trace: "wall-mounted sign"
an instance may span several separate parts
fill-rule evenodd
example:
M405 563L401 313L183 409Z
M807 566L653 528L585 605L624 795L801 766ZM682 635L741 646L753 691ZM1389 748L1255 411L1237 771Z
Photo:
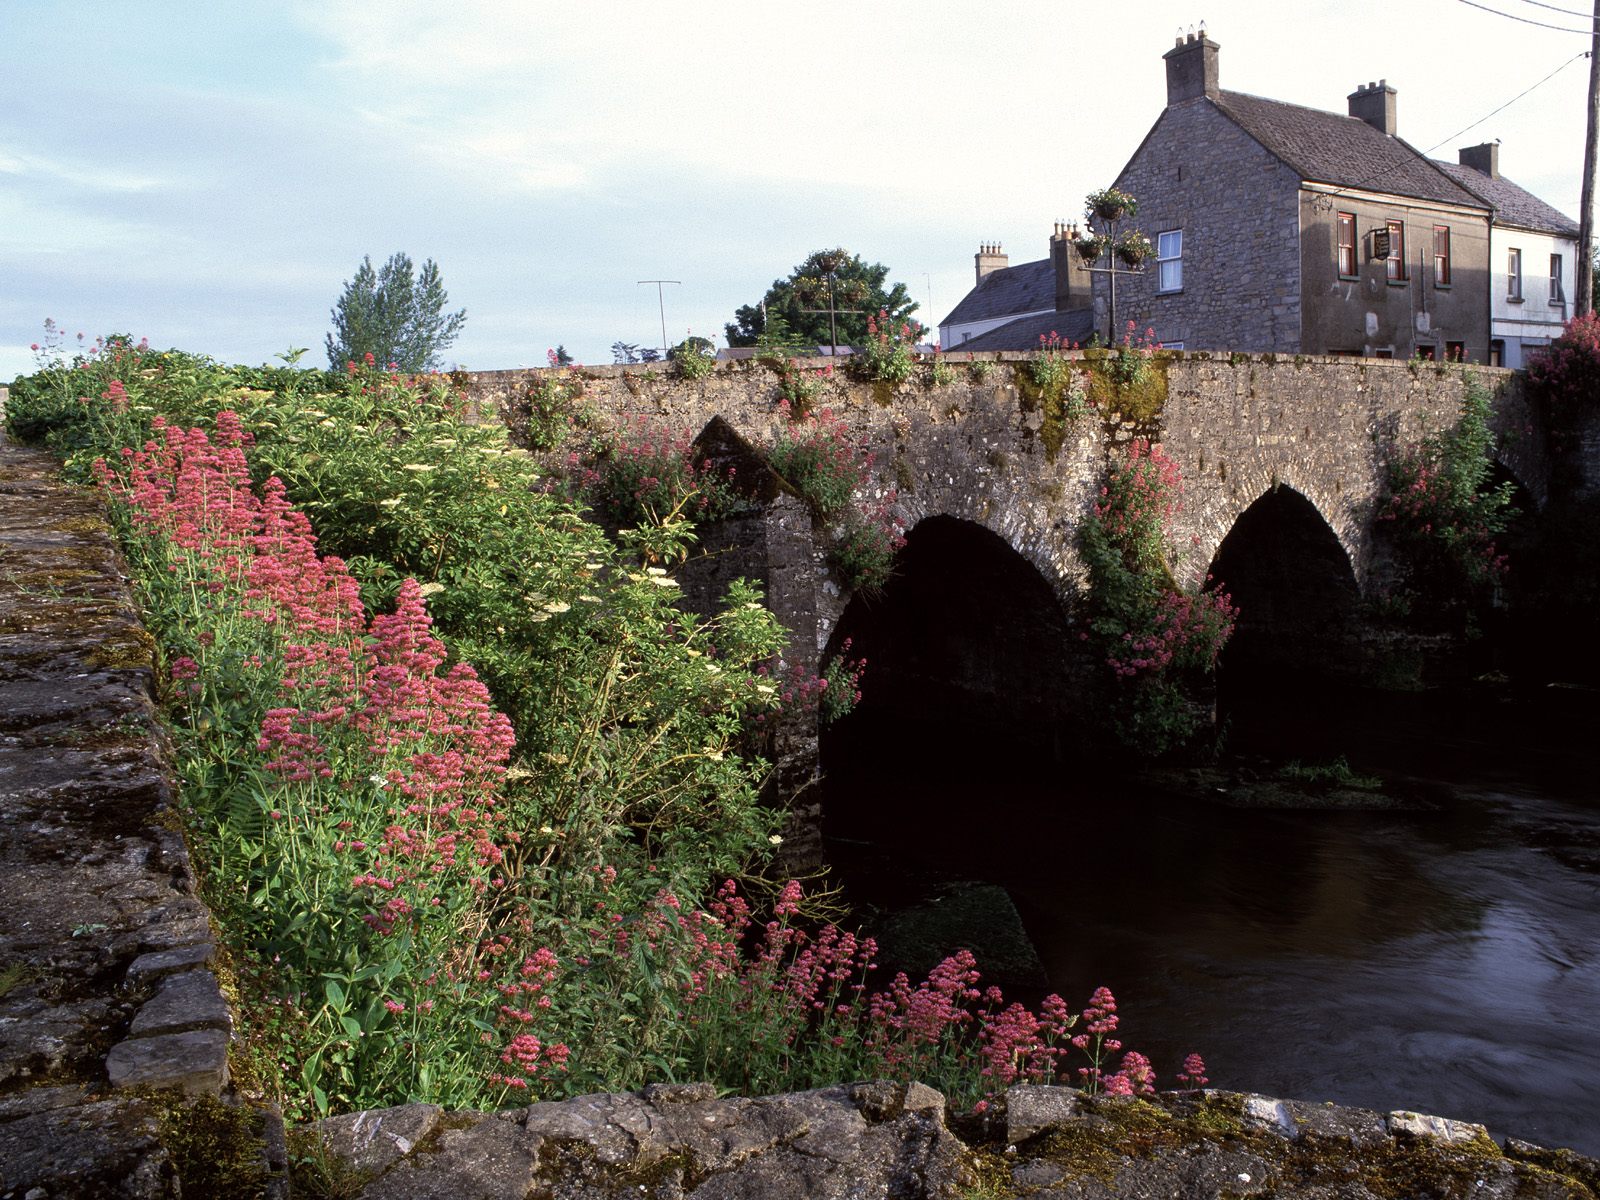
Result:
M1368 235L1369 243L1369 260L1386 259L1391 255L1391 235L1388 228L1371 230Z

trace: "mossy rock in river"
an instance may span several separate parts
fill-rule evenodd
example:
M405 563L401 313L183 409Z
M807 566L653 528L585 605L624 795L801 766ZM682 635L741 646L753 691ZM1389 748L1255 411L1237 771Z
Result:
M874 924L872 931L879 943L881 964L887 972L902 970L915 980L926 976L941 960L961 949L972 950L985 982L1008 988L1046 989L1049 984L1041 960L1028 937L1016 907L1004 888L991 884L964 882L949 884L927 901L893 912Z

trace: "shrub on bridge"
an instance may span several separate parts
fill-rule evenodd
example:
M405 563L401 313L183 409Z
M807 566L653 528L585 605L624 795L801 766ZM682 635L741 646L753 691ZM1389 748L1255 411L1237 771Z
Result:
M691 523L724 519L748 507L735 488L734 467L720 473L707 459L696 459L691 436L687 430L674 430L640 417L626 419L616 431L595 439L587 453L569 457L570 477L578 496L591 505L604 521L618 528L635 529L681 520Z
M1591 312L1574 318L1568 322L1562 334L1547 347L1532 354L1527 368L1529 385L1548 407L1549 415L1558 432L1565 432L1584 414L1593 412L1600 403L1600 313Z
M1502 579L1507 563L1496 542L1514 515L1511 484L1491 485L1495 436L1490 427L1491 402L1488 390L1474 374L1465 375L1462 409L1455 425L1396 451L1387 466L1386 492L1379 504L1377 520L1390 530L1402 556L1404 574L1396 593L1404 605L1421 599L1432 612L1457 609Z
M1155 756L1182 745L1200 730L1210 710L1194 701L1195 686L1213 671L1238 615L1227 594L1214 590L1179 588L1173 580L1167 556L1168 523L1178 510L1181 481L1177 467L1159 448L1141 439L1130 443L1124 460L1113 465L1081 532L1081 546L1089 576L1084 606L1085 634L1105 667L1110 725L1128 747Z

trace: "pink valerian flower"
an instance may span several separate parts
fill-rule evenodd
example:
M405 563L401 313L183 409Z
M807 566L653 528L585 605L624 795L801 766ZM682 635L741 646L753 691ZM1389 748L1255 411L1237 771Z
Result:
M1206 1068L1202 1057L1197 1053L1191 1053L1184 1060L1183 1069L1177 1076L1179 1083L1187 1087L1196 1089L1203 1088L1209 1081L1204 1073Z

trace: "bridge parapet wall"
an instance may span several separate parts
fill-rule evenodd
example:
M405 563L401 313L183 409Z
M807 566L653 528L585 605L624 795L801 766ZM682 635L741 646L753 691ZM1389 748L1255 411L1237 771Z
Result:
M1138 435L1162 442L1183 471L1185 494L1173 545L1179 579L1198 583L1237 516L1275 485L1293 487L1315 505L1341 542L1363 589L1373 568L1372 517L1391 449L1451 425L1459 412L1466 383L1461 369L1442 365L1326 357L1177 353L1165 360L1166 399L1156 416L1139 422L1096 411L1068 424L1058 446L1046 446L1043 415L1017 377L1033 354L970 356L990 365L973 368L967 356L950 355L955 381L934 386L926 368L897 389L849 380L840 370L824 378L814 407L830 409L875 455L878 479L873 500L895 493L894 508L910 528L926 517L947 514L991 529L1040 571L1070 611L1082 578L1075 535L1111 461ZM581 369L585 390L578 407L596 429L639 417L694 433L719 414L753 443L770 444L786 427L777 372L754 361L723 364L702 381L678 380L670 367L608 367ZM1542 504L1548 493L1549 466L1543 433L1513 371L1472 367L1493 393L1506 465ZM513 409L545 370L477 373L471 390L484 411ZM846 600L819 557L816 566L820 647ZM813 373L826 370L828 359L800 363Z

